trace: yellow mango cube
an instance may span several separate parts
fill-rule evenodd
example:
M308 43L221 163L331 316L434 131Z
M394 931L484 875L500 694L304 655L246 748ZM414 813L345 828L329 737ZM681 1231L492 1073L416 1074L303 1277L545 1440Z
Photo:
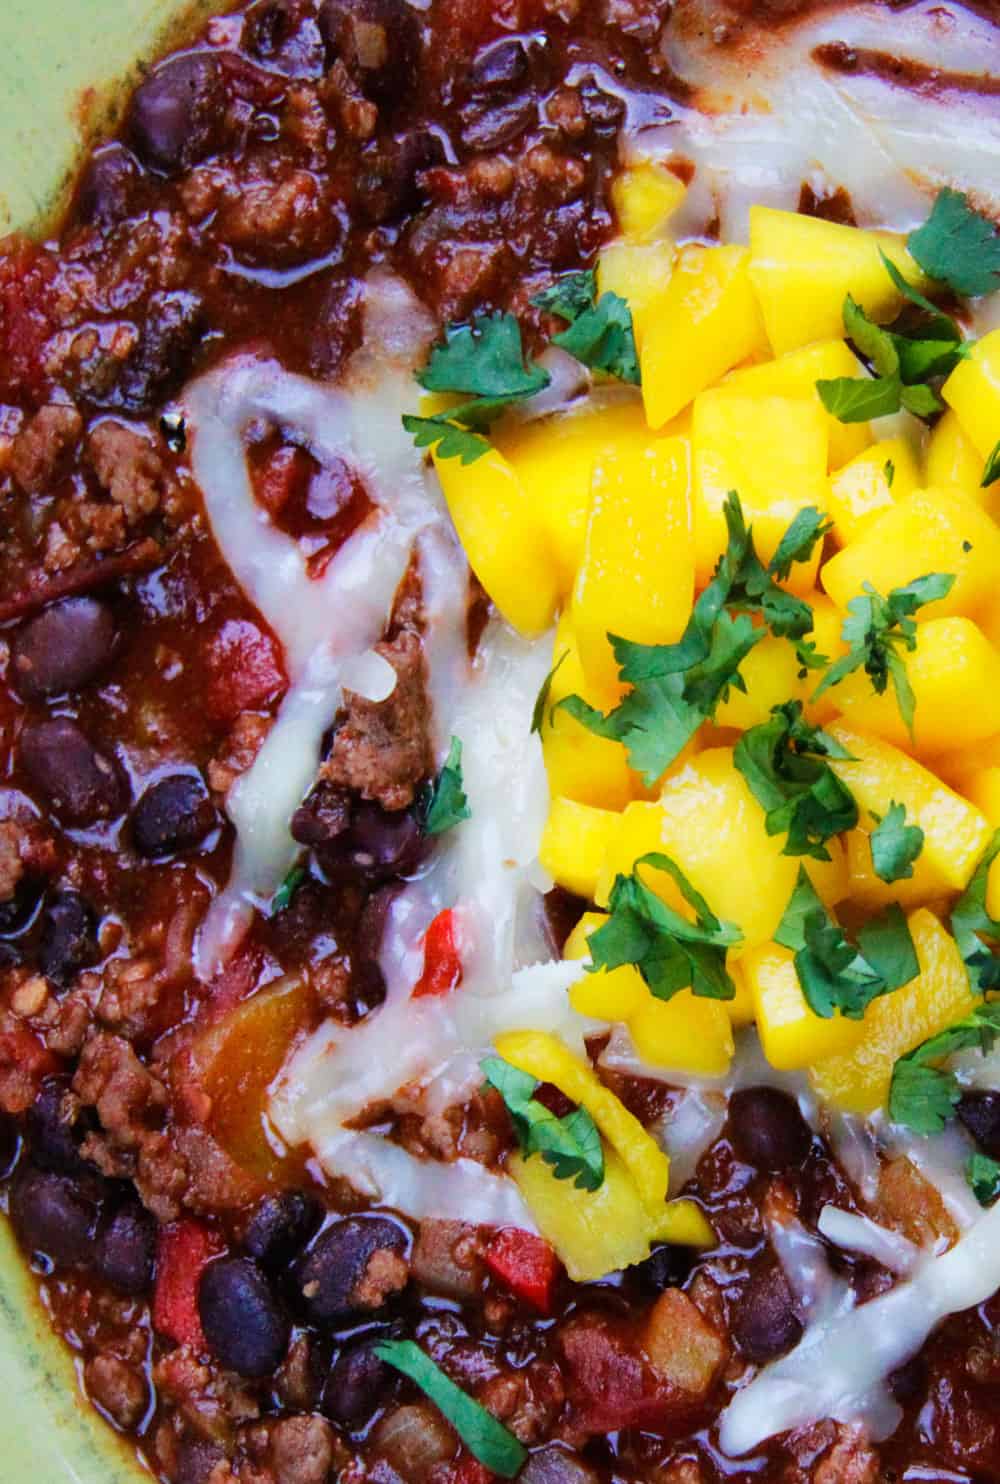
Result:
M769 634L757 643L740 665L740 673L746 685L746 692L731 688L728 698L716 708L715 721L718 727L745 730L769 720L771 708L790 699L801 698L803 688L799 676L801 666L796 656L794 644L783 638Z
M883 596L918 577L932 572L954 574L956 579L948 595L918 610L921 621L957 613L974 618L988 601L996 585L996 575L1000 567L1000 531L982 508L956 490L931 489L914 491L872 522L863 533L823 565L822 584L837 606L845 609L849 600L861 593L866 580Z
M615 178L611 190L612 201L623 236L629 242L642 244L651 242L662 234L667 221L684 199L687 187L671 170L652 161L642 161L628 167Z
M803 398L822 407L816 387L817 380L858 376L858 361L841 337L806 346L759 364L735 370L727 376L720 389L728 389L739 395ZM829 433L829 467L836 470L851 460L871 444L872 436L869 423L844 424L824 410Z
M868 1114L886 1103L895 1060L970 1012L980 1000L972 994L964 965L953 938L930 911L919 909L907 919L921 969L918 977L900 989L873 1001L864 1015L862 1037L854 1048L816 1064L810 1078L821 1099L851 1113Z
M751 951L742 961L742 968L753 998L755 1017L764 1054L770 1065L780 1070L798 1070L832 1056L848 1052L860 1041L864 1033L862 1022L849 1019L837 1012L829 1019L818 1016L809 1006L802 991L795 968L793 952L772 942Z
M521 634L533 638L545 632L552 622L558 599L558 573L542 522L511 465L496 448L492 448L473 463L464 466L458 458L441 459L435 452L434 463L455 528L473 570L504 618Z
M596 888L598 874L612 836L618 827L620 816L615 812L581 803L565 797L556 797L552 801L540 848L540 862L557 884L585 899L591 899Z
M826 594L815 593L808 596L813 612L814 625L812 633L806 636L814 642L818 653L834 660L846 652L847 646L842 637L844 615ZM836 687L826 691L815 701L812 696L819 682L821 671L810 671L801 681L801 697L804 701L806 715L815 724L823 725L840 711Z
M962 428L985 462L1000 440L1000 329L995 329L978 341L967 358L961 360L944 385L942 393L944 399L957 415Z
M995 486L983 490L984 460L965 433L956 411L948 409L930 432L925 454L925 482L930 487L957 488L983 506L996 519L1000 499Z
M618 683L618 667L608 639L608 632L645 644L677 642L690 618L694 591L694 566L690 500L690 450L685 439L665 439L653 446L621 447L603 457L595 467L584 552L572 594L571 617L585 674L594 686L612 688Z
M850 901L870 913L876 913L897 902L906 910L928 904L944 910L948 901L954 898L954 892L945 886L932 862L921 854L914 863L912 876L889 883L884 882L875 873L871 853L870 834L875 822L865 815L865 824L847 833L844 838L848 871L848 896Z
M852 760L830 759L831 768L854 795L865 827L871 814L884 817L893 801L905 805L907 823L919 826L924 832L924 846L914 865L914 878L892 883L893 896L921 891L928 897L963 890L989 840L991 829L981 813L947 786L927 768L886 741L861 732L843 722L835 722L827 730L848 752ZM856 891L852 872L852 895Z
M834 536L840 546L856 540L879 515L915 490L920 482L919 468L912 444L904 436L879 441L851 460L832 475L829 482L828 509L834 521Z
M969 775L962 792L983 814L994 831L1000 828L1000 761ZM992 917L1000 920L1000 858L996 858L989 868L986 901L987 910Z
M868 231L759 205L750 208L750 277L761 308L770 341L776 356L812 342L843 336L843 303L849 292L875 320L888 321L903 303L879 257L880 247L911 282L920 282L921 274L900 239L887 233Z
M720 388L700 394L695 403L693 424L695 561L698 585L708 584L728 540L723 507L730 490L738 492L748 525L752 523L756 549L763 562L769 561L791 521L802 508L812 505L825 512L827 500L828 420L819 402L781 397L742 397ZM787 585L792 591L805 594L814 586L819 559L819 544L809 562L793 565Z
M629 964L615 969L587 973L570 988L569 995L572 1008L581 1015L613 1022L626 1022L650 992L636 969ZM563 955L565 960L578 960L591 957L587 939L608 920L607 913L588 912L583 915L564 945Z
M964 795L968 796L967 785L976 774L1000 766L1000 733L980 742L939 753L934 760L934 771L951 786Z
M676 251L675 245L668 240L641 244L628 241L612 242L602 250L597 263L597 286L599 295L612 291L625 299L631 312L637 347L641 350L648 324L654 315L671 279Z
M557 667L553 676L541 732L543 752L551 794L603 809L621 810L633 796L633 778L624 748L619 742L598 737L557 706L569 694L579 694L589 703L606 712L616 704L619 692L601 692L589 685L584 675L569 616L567 612L559 620L553 652L553 664Z
M658 802L635 801L627 806L621 816L619 828L611 840L597 880L594 900L600 907L607 907L617 874L630 875L637 861L646 854L664 850L662 839L663 814ZM650 871L646 876L647 883L676 911L685 913L689 910L673 881L662 873Z
M763 326L747 273L749 258L745 249L733 246L706 248L691 245L679 253L668 288L645 326L641 351L642 387L649 426L660 429L720 376L766 346Z
M727 1002L696 995L686 988L666 1001L655 998L648 990L645 997L632 1012L628 1020L630 1035L637 1055L652 1066L707 1077L722 1077L728 1072L734 1051L732 1021L726 1010Z

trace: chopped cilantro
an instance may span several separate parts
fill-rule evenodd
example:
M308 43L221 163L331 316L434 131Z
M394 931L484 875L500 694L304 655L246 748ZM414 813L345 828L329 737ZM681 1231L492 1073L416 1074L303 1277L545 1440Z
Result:
M765 814L765 824L768 835L788 834L782 853L793 856L808 855L820 860L831 859L824 841L858 824L858 810L852 795L829 767L828 757L848 757L847 751L831 737L803 719L801 702L791 701L772 708L770 720L746 730L735 746L734 761Z
M965 1170L967 1181L977 1200L984 1207L992 1205L1000 1195L1000 1163L986 1155L975 1151L967 1160Z
M825 409L834 417L845 424L867 421L899 412L901 404L901 386L896 378L882 379L856 378L819 379L815 385Z
M1000 289L1000 235L991 221L973 208L963 193L947 188L938 193L929 219L909 236L907 244L910 252L919 265L930 277L947 284L956 294L969 297L982 296Z
M531 303L545 312L572 323L593 306L597 298L596 270L590 269L567 273L560 276L550 286L533 297Z
M446 762L434 783L426 791L422 802L421 819L424 832L429 835L439 835L472 816L463 787L462 766L462 744L458 738L452 737Z
M413 435L417 448L435 448L439 457L444 459L458 457L463 465L471 464L490 451L491 445L486 438L470 430L462 428L448 420L447 414L438 414L432 417L404 414L402 420L404 429Z
M1000 442L999 440L987 458L981 483L981 488L987 488L1000 479Z
M628 963L635 966L655 998L666 1000L689 986L695 995L724 1000L733 999L736 989L726 969L726 950L742 940L736 925L719 920L674 862L663 853L654 852L639 858L629 876L618 874L610 895L608 921L587 938L592 960L588 971L611 970ZM643 866L668 874L695 915L693 921L677 913L643 879L639 871Z
M849 647L848 653L836 661L825 674L814 694L814 699L861 667L866 671L877 694L884 694L891 679L901 714L912 736L915 700L900 650L914 651L916 644L916 625L912 616L920 607L946 596L955 581L954 575L936 573L916 578L904 586L893 589L885 599L866 581L863 593L850 600L842 629L842 638Z
M598 298L595 273L591 270L564 276L532 300L534 305L568 322L568 328L553 337L553 342L586 366L607 373L627 383L638 385L641 379L631 311L627 302L616 293L606 292Z
M297 864L289 871L273 896L271 907L272 915L287 909L299 888L307 878L308 872L304 866Z
M529 397L544 389L551 379L542 367L525 359L519 323L512 314L498 312L475 316L468 325L449 325L445 330L445 343L432 349L427 365L416 378L429 391L462 393L471 397L517 399Z
M970 1015L925 1041L896 1061L892 1074L888 1104L890 1119L923 1134L933 1134L943 1130L960 1096L958 1081L950 1070L933 1065L960 1051L977 1048L984 1053L989 1051L1000 1034L1000 1003L978 1005Z
M483 1060L482 1070L488 1082L501 1095L511 1117L521 1150L526 1158L537 1153L551 1167L557 1179L572 1179L577 1188L592 1191L600 1188L604 1178L604 1157L600 1134L589 1113L582 1106L559 1118L534 1096L539 1084L537 1079L497 1057Z
M544 721L544 716L549 700L552 684L557 673L569 654L568 648L562 654L547 674L540 688L533 708L530 732L540 734Z
M979 862L965 890L951 911L950 925L966 968L972 990L979 995L1000 988L1000 961L982 939L987 938L992 944L1000 944L1000 923L991 917L985 905L990 869L1000 850L1000 829L994 833L989 845Z
M520 1472L528 1458L527 1450L508 1428L452 1381L436 1363L413 1341L388 1339L376 1344L374 1352L378 1359L391 1366L416 1384L452 1426L470 1452L486 1469L511 1480Z
M895 473L895 467L894 462L891 458L886 460L883 470L887 485L891 491L894 483Z
M885 816L877 820L876 827L869 838L874 873L886 884L913 877L913 864L923 849L924 833L921 827L905 823L905 807L903 803L891 802Z

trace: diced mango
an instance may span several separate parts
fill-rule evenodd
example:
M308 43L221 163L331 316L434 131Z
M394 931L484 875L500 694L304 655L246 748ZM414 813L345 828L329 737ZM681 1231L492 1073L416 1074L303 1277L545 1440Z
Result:
M503 1033L495 1042L498 1055L507 1062L543 1082L551 1082L573 1102L586 1108L606 1140L617 1152L628 1169L647 1208L655 1212L665 1199L669 1177L669 1159L642 1125L615 1095L603 1085L591 1067L575 1056L554 1036L537 1030Z
M656 1067L708 1077L721 1077L728 1071L734 1051L732 1023L725 1007L729 1003L694 995L690 989L685 989L666 1001L658 999L648 992L628 1019L629 1030L636 1052L643 1060Z
M624 965L611 971L602 969L594 973L588 973L570 988L569 994L572 1007L577 1013L598 1019L625 1022L648 995L649 991L637 970L632 965ZM588 937L608 920L606 913L588 912L583 915L564 945L564 958L571 961L590 957L587 942Z
M772 1066L781 1070L801 1069L823 1059L850 1051L860 1040L864 1032L862 1022L851 1020L836 1012L830 1019L817 1016L805 999L796 972L793 952L772 942L751 951L742 961L742 968L753 997L756 1022L765 1057Z
M620 811L633 796L633 782L624 747L618 742L598 737L556 705L569 694L579 694L590 704L608 712L617 703L618 691L611 693L597 691L589 685L584 675L568 612L559 619L553 653L553 664L558 666L553 676L542 731L542 744L550 791L553 797L562 796L600 808Z
M905 805L907 822L924 830L924 844L910 880L893 883L892 889L926 890L928 897L963 890L991 836L990 827L981 813L953 791L923 765L880 738L869 736L840 721L827 728L853 760L832 759L831 768L855 796L864 825L872 813L884 818L892 801Z
M728 698L717 707L715 721L718 726L744 730L769 720L771 708L790 699L803 698L803 682L798 678L802 666L796 656L794 644L783 638L769 634L757 643L740 665L740 673L746 685L746 692L731 688ZM816 688L814 679L809 689Z
M707 248L692 246L680 251L670 283L645 328L641 353L642 386L649 426L659 429L720 376L766 346L763 326L747 273L749 257L745 249L733 246Z
M558 598L558 572L542 522L513 468L498 450L493 448L470 465L463 465L459 459L434 457L435 466L455 528L472 568L502 615L520 633L531 638L542 634L553 621Z
M891 683L882 696L875 693L869 677L862 671L856 671L837 687L837 698L846 723L927 758L952 747L979 742L1000 731L1000 654L970 619L956 616L928 620L918 626L915 652L906 655L906 671L915 696L914 733L912 744Z
M735 987L736 993L734 999L722 1002L732 1025L737 1029L754 1023L755 1010L752 992L743 969L743 960L734 959L727 962L727 968Z
M581 803L565 797L556 797L552 801L540 848L540 862L557 884L585 899L591 899L596 888L598 874L613 833L618 828L620 816L615 812Z
M985 816L994 831L1000 828L1000 761L971 775L962 791L965 795ZM1000 919L1000 857L990 865L987 888L986 905L988 913L996 919Z
M980 742L939 753L934 760L934 771L959 793L968 796L967 786L970 779L979 773L1000 765L1000 733Z
M862 1040L849 1052L822 1061L813 1068L810 1079L821 1098L846 1111L865 1115L886 1104L893 1067L898 1058L972 1011L978 1001L971 991L967 974L954 940L932 913L921 908L908 917L909 925L920 966L919 976L901 989L873 1001L864 1016Z
M723 506L730 491L738 491L747 522L752 525L757 553L765 563L774 555L781 538L796 514L807 505L826 510L827 490L828 419L820 404L802 398L742 397L720 388L700 394L695 403L693 426L694 458L694 524L696 569L698 585L707 584L728 541ZM793 565L787 586L797 593L807 593L814 585L820 555L818 544L811 561Z
M929 436L925 457L925 481L928 486L958 489L983 506L996 518L999 497L995 488L983 489L984 460L965 433L956 411L948 409L938 421Z
M843 302L849 292L875 320L889 320L903 301L880 260L880 247L911 282L920 282L920 272L899 238L883 232L873 232L759 205L750 208L750 278L759 300L769 338L776 356L809 343L843 336Z
M857 539L877 517L899 500L911 494L918 486L920 478L917 459L910 441L902 436L880 441L853 458L830 477L828 507L835 524L834 535L839 545L845 545Z
M882 594L931 572L955 574L956 580L949 594L919 610L920 621L958 613L974 618L993 593L1000 564L1000 530L979 505L957 491L940 489L916 490L872 522L862 534L826 563L821 574L824 587L837 606L844 609L850 599L861 593L866 581Z
M667 289L673 270L676 248L671 241L660 241L642 245L630 242L612 242L601 251L597 267L597 285L599 295L612 291L627 301L632 316L634 333L637 346L641 352L647 327Z
M611 841L597 880L595 900L600 907L607 907L616 876L630 874L637 860L648 853L666 850L662 839L663 813L658 802L637 801L629 804L622 814L619 829ZM645 880L675 911L687 913L688 909L679 891L671 879L663 873L649 871Z
M816 386L817 380L858 376L858 361L842 338L806 346L757 365L734 370L719 387L744 396L775 396L806 399L821 406ZM824 410L829 432L829 468L838 469L864 450L872 441L871 429L868 423L844 424Z
M849 869L847 851L840 838L835 837L826 841L825 847L830 857L826 862L809 857L802 858L800 863L805 869L819 897L827 907L834 907L850 895Z
M834 660L847 651L847 646L842 637L844 615L826 594L817 593L807 596L813 611L814 630L807 636L816 646L818 653ZM820 672L810 671L801 681L806 714L816 724L824 724L840 712L836 688L827 689L816 701L811 698L819 682Z
M943 398L956 413L964 431L985 462L1000 440L1000 329L995 329L978 341L967 358L962 359L943 386Z
M875 874L871 852L870 834L875 822L865 815L866 824L847 833L844 837L849 877L848 896L850 901L870 913L879 912L896 902L908 909L927 904L943 908L948 900L954 898L954 892L945 886L932 862L921 854L915 862L912 876L888 884Z
M677 642L690 618L694 589L694 569L690 498L690 449L685 439L665 439L653 446L621 447L603 456L595 466L584 553L572 594L571 617L585 674L593 685L612 689L618 682L618 667L608 639L609 631L641 644Z
M617 176L612 185L611 196L621 230L627 241L635 243L649 243L661 235L669 218L682 202L686 193L686 187L679 177L664 166L651 161L641 161L627 168Z

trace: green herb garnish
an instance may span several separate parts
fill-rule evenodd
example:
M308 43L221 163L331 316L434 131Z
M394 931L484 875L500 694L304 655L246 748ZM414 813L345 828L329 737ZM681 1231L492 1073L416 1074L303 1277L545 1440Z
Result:
M845 333L873 373L873 378L838 378L817 381L817 390L828 412L844 423L861 422L898 412L904 408L919 417L928 417L941 409L943 404L929 381L947 375L968 350L957 325L909 285L884 253L883 261L896 286L922 312L919 332L909 336L898 328L888 329L875 324L849 293L845 300L843 311Z
M734 750L734 762L765 814L765 824L768 835L788 834L782 853L793 856L809 855L819 860L831 859L824 842L858 823L858 809L851 793L830 768L827 759L851 756L832 737L803 719L801 702L791 701L771 709L771 720L748 729L739 739Z
M869 838L874 873L886 884L913 877L913 864L923 850L924 832L919 826L907 824L905 807L903 803L891 802L885 817L876 818L876 827Z
M275 914L288 908L299 888L308 877L308 870L300 864L296 864L289 871L273 896L271 906L271 913Z
M479 434L458 426L449 420L446 413L428 417L405 413L402 418L404 429L411 434L417 448L435 448L440 458L459 458L463 466L471 464L490 451L491 445L487 439Z
M977 1200L984 1207L992 1205L1000 1195L1000 1163L986 1155L977 1152L972 1154L966 1162L965 1171L967 1181Z
M942 1132L960 1097L959 1083L951 1071L934 1064L960 1051L977 1048L984 1053L990 1051L1000 1031L1000 1003L978 1005L969 1016L927 1040L898 1060L893 1069L888 1104L890 1119L924 1135Z
M565 275L531 300L535 306L568 322L569 328L553 336L553 342L586 366L606 373L630 384L638 385L641 379L631 311L627 302L617 294L609 291L597 297L596 275L593 270Z
M568 648L562 654L546 675L538 692L533 709L530 730L532 734L541 732L544 720L545 711L548 705L552 684L557 673L569 654Z
M985 465L980 487L987 488L1000 479L1000 441L998 441L988 457Z
M424 832L429 835L441 834L472 816L463 787L462 764L462 744L458 738L452 737L448 755L444 766L436 779L426 792L421 811L421 821Z
M991 221L973 208L963 193L947 188L940 191L928 220L908 237L907 245L913 257L928 276L946 284L957 294L968 297L982 296L1000 289L1000 235Z
M600 1134L589 1112L582 1106L559 1118L534 1096L539 1084L537 1079L497 1057L483 1060L482 1070L488 1082L501 1096L510 1114L521 1151L526 1158L536 1153L551 1167L556 1178L572 1180L577 1188L590 1191L599 1189L604 1180L604 1157Z
M950 917L951 928L967 971L971 988L975 993L982 994L1000 988L1000 959L996 958L984 938L993 944L1000 944L1000 922L992 918L985 906L990 869L1000 850L1000 831L998 829L980 860L965 890L953 908Z

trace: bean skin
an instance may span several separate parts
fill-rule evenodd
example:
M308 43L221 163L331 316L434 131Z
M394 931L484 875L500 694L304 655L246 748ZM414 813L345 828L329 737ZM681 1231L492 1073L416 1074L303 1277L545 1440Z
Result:
M729 1108L730 1137L739 1158L761 1170L775 1173L788 1171L801 1167L812 1146L812 1134L794 1099L786 1093L770 1086L737 1090L731 1098Z
M262 1270L250 1258L223 1258L206 1268L199 1285L198 1300L199 1314L208 1345L219 1361L227 1368L249 1378L260 1378L270 1375L280 1363L288 1346L290 1331L289 1321Z

